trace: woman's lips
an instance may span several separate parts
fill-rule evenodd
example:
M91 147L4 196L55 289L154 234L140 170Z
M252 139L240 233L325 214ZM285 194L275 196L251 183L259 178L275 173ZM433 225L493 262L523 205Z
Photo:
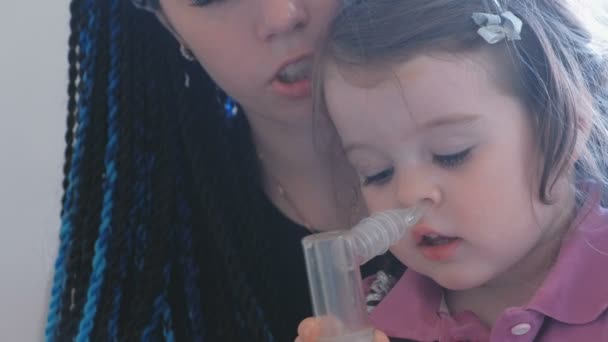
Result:
M312 92L311 87L310 72L312 63L310 54L302 54L297 57L286 60L277 71L271 83L272 87L279 95L292 98L301 98L310 97ZM291 68L291 73L300 73L296 80L292 82L286 82L284 77L288 68Z
M310 79L303 79L292 83L288 83L282 82L276 79L271 82L272 87L279 95L292 98L303 98L311 96L312 91L311 88L311 83Z

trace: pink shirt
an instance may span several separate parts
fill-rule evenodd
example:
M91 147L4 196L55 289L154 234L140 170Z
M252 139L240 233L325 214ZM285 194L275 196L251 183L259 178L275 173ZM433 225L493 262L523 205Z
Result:
M413 271L407 270L391 290L371 313L370 318L374 326L391 337L422 341L456 342L460 341L475 342L491 341L496 342L566 342L578 341L583 342L608 341L608 210L600 207L597 195L589 199L574 222L574 228L564 240L557 260L540 288L525 306L508 308L499 317L490 332L472 312L462 312L452 315L441 310L442 289L430 279Z

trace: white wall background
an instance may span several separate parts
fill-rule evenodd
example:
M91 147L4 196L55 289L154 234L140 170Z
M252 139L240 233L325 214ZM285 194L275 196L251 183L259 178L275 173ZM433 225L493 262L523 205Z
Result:
M0 13L0 341L42 341L48 292L58 235L62 172L63 137L65 117L67 74L67 42L69 17L68 0L36 1L16 1L2 0L2 9Z

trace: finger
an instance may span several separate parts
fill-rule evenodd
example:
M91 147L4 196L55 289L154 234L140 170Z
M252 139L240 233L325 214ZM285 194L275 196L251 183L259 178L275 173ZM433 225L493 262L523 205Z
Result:
M387 336L382 332L378 330L375 330L374 333L374 337L373 341L376 342L389 342L389 340Z
M320 332L320 328L318 320L314 317L309 317L311 318L307 318L300 323L298 327L298 334L302 342L315 342L319 338Z

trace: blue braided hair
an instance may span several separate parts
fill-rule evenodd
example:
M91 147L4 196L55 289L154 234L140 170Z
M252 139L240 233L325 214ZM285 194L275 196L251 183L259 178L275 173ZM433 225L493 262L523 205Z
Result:
M187 315L191 331L191 340L195 342L203 342L204 322L202 315L201 300L199 292L200 270L198 266L194 261L195 254L193 250L192 216L191 200L186 197L186 182L182 173L176 173L177 211L177 216L179 220L177 224L178 261L184 278L184 291L187 298L186 305ZM182 142L177 138L178 144L175 151L175 166L183 169L187 167L187 162L183 152L184 148L180 143ZM181 92L178 101L181 107L185 105L186 99L184 98L185 92ZM177 129L172 133L177 137L180 133ZM181 108L182 112L188 109Z
M254 285L253 274L261 279L274 270L260 269L252 255L268 258L269 242L255 230L266 223L268 212L263 210L257 163L247 122L242 115L233 115L236 103L227 101L228 114L217 100L216 86L199 64L185 62L173 37L148 13L135 9L128 0L71 0L70 7L68 110L60 239L45 336L47 341L87 340L266 341L283 340L295 333L295 324L304 314L291 317L289 324L283 324L284 313L267 309L288 307L290 303L279 303L271 282ZM190 88L184 86L184 71L190 76Z
M93 35L88 34L96 30L97 23L95 13L91 13L86 28L79 33L79 46L83 50L82 71L82 91L78 100L78 126L76 130L71 162L69 166L70 170L67 177L67 187L64 197L64 202L62 212L60 235L60 245L55 266L55 273L51 293L51 299L45 336L48 341L54 341L56 337L55 330L61 318L61 308L66 304L61 301L61 297L64 292L67 279L66 261L70 252L70 245L73 229L74 214L78 211L79 199L79 194L78 190L82 165L82 161L85 152L83 147L87 138L86 133L90 123L89 117L91 96L93 91L93 62L96 52L96 47Z
M95 252L92 272L82 319L80 323L78 334L76 338L77 342L88 342L94 325L94 321L100 298L107 262L106 257L110 236L112 232L114 205L114 193L118 176L117 172L118 136L119 132L118 125L119 107L118 94L120 85L119 76L120 47L116 38L120 32L120 25L117 15L110 17L110 65L108 91L108 141L106 147L104 162L105 166L105 179L103 183L103 205L101 213L101 224L99 230L99 235L95 244ZM117 12L119 0L110 0L111 11ZM93 7L93 1L89 0L87 4Z

